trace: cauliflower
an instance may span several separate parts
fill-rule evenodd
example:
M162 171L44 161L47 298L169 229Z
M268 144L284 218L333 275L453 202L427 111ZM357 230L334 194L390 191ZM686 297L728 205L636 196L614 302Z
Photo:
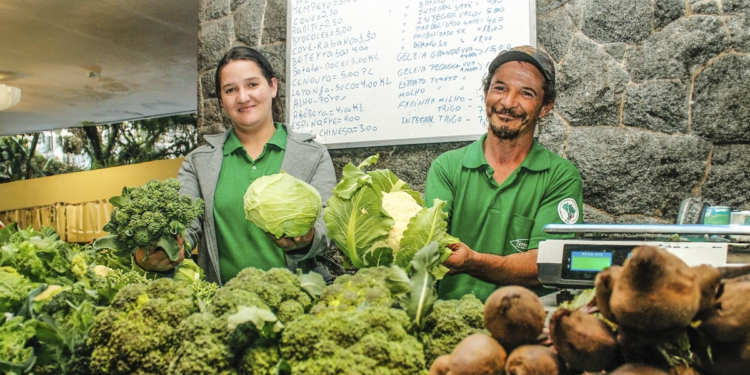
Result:
M394 223L389 232L386 241L387 245L396 252L400 249L400 244L403 234L407 227L411 218L415 216L423 208L410 194L405 191L397 191L388 193L384 192L383 195L382 206L386 213L394 219Z
M106 277L109 272L113 270L112 269L106 266L102 265L97 265L92 268L93 272L97 275L101 277Z
M344 167L342 178L334 189L332 197L328 200L324 218L329 236L338 248L343 252L354 267L359 269L394 264L406 269L410 268L410 263L417 251L434 241L438 242L438 246L443 252L442 256L446 258L451 254L446 245L457 241L447 233L447 213L442 210L447 203L436 198L429 207L423 207L424 203L419 193L410 188L408 184L386 168L365 172L365 168L377 162L379 156L375 155L368 158L357 166L350 163Z

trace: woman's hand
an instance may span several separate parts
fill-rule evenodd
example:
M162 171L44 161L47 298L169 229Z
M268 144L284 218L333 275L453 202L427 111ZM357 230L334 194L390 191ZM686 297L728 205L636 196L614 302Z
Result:
M306 247L310 245L314 237L314 227L305 235L291 238L287 237L276 238L274 235L270 234L269 235L272 239L281 249L285 251L289 251L301 249Z
M135 251L134 258L137 265L146 271L153 272L163 272L171 270L180 263L181 263L184 258L184 242L181 236L175 236L180 249L179 256L176 261L170 261L169 257L164 249L160 247L152 248L147 258L145 249L140 248Z

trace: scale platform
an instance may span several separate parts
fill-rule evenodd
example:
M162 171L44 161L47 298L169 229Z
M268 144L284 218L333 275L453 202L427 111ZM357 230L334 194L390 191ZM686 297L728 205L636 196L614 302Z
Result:
M634 248L640 246L655 246L663 248L679 257L690 266L705 264L716 266L728 265L727 261L731 236L750 237L750 226L738 225L668 225L646 224L550 224L544 227L546 233L575 233L576 239L556 239L542 241L539 245L537 262L540 282L547 287L562 289L587 289L593 287L596 275L603 269L613 265L622 265Z

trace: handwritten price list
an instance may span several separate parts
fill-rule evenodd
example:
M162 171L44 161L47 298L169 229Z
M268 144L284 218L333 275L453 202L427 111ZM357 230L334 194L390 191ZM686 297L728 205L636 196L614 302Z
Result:
M499 0L456 1L452 0L330 0L326 1L292 0L290 6L288 97L289 123L294 131L315 134L318 141L333 147L349 147L370 144L398 144L470 139L476 138L486 130L486 118L481 83L489 63L499 51L518 45L531 44L529 1Z

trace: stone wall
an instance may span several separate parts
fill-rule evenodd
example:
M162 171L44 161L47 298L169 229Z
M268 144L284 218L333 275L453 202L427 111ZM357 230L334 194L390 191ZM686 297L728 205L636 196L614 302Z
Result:
M622 223L674 223L681 200L691 197L714 204L727 205L737 209L750 209L750 4L748 0L537 0L538 45L554 58L558 76L558 98L553 113L540 122L537 139L547 147L570 160L580 169L584 182L584 217L587 222ZM278 70L282 104L286 79L285 70L287 0L201 0L198 63L199 71L199 125L203 135L223 131L228 123L222 116L214 93L213 68L223 53L235 44L258 47ZM417 189L422 190L430 162L441 153L467 143L449 143L330 151L338 171L350 160L357 162L376 151L382 155L379 167L389 168ZM278 119L284 120L282 108L278 108Z

